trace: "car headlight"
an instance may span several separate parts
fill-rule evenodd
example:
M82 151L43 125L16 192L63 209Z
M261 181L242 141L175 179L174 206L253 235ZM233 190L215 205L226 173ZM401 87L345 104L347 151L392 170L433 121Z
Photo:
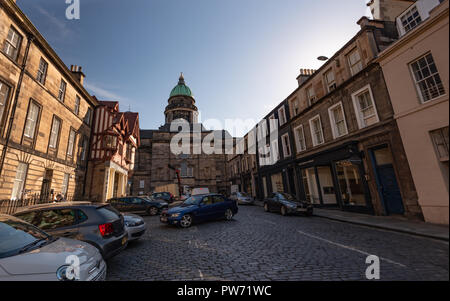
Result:
M134 222L129 221L125 221L125 225L128 227L132 227L136 226L136 223Z
M297 208L297 205L295 204L288 204L288 207L293 208Z
M180 216L180 213L176 213L171 215L172 218L176 218Z
M73 281L77 280L76 277L76 276L73 272L70 266L67 265L59 267L56 273L57 279L60 281Z

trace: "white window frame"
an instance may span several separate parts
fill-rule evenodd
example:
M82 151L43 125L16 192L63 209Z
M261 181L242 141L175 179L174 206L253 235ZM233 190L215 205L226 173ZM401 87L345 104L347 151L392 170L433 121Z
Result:
M287 133L281 136L281 137L283 152L284 159L285 158L287 158L291 156L292 154L290 142L289 137L289 133ZM286 143L287 140L287 145Z
M342 137L348 134L348 130L345 113L343 105L341 101L332 106L328 109L331 126L332 130L333 138L335 139L341 137ZM345 133L341 134L338 133L338 129L333 111L340 106L343 116L343 120L345 128Z
M36 79L40 84L45 85L47 75L48 71L48 62L43 58L41 58L39 63L37 76ZM41 67L44 67L42 70Z
M279 121L280 126L281 126L287 123L286 112L284 105L278 109L278 113Z
M59 118L53 117L53 120L50 135L49 144L49 148L56 149L57 149L59 137L61 126L61 121ZM55 123L57 122L59 123L58 127L55 127Z
M310 129L312 137L313 147L318 146L324 144L325 142L324 134L322 124L320 115L317 115L315 116L309 120ZM316 133L314 129L313 123L316 119L317 120L319 121L320 131L322 139L322 142L317 141L316 138Z
M15 200L20 199L22 198L27 176L28 170L29 167L27 163L21 162L19 162L19 163L16 170L16 175L14 180L13 187L11 195L11 200Z
M332 68L329 68L324 74L324 79L328 93L329 93L335 90L337 86L336 81L335 74ZM332 74L332 81L329 81L328 75Z
M355 113L357 120L359 129L362 129L367 127L362 119L361 112L359 104L359 101L357 97L366 91L368 91L373 105L376 119L376 121L374 124L378 123L380 121L379 118L377 110L376 102L375 102L370 84L368 84L362 88L352 94L352 97Z
M445 87L444 86L440 74L433 56L431 52L429 52L419 57L410 63L409 66L412 78L418 94L419 96L420 101L422 104L427 103L444 95L446 95ZM433 81L435 76L438 76L441 82L443 91L443 94L440 94L436 97L425 100L420 87L420 83L425 81L430 78L433 78ZM427 66L430 72L430 76L422 78L419 82L417 80L414 73L413 64L417 63L420 59L424 58L427 64ZM428 62L426 58L429 54L431 57L435 66L436 70L436 72L432 74L431 73ZM437 85L436 88L438 88Z
M63 180L61 187L61 194L67 197L67 193L68 191L70 179L70 174L66 173L64 173Z
M5 43L3 48L3 52L11 59L14 61L17 61L18 56L23 38L21 34L13 27L11 26L8 32L7 38L5 39ZM14 41L15 38L17 38L17 42L15 44ZM10 32L12 33L10 39Z
M141 189L145 189L145 180L140 180L139 184L139 188Z
M363 70L364 67L363 66L362 60L358 47L355 48L347 54L347 60L350 70L352 76L353 76ZM359 59L357 62L352 64L350 59L353 54L355 54L356 53L358 55ZM355 71L354 68L358 66L360 66L358 71Z
M72 157L74 156L74 150L76 138L76 133L74 129L70 129L69 133L68 142L67 152L67 156ZM71 138L73 137L73 139ZM73 136L72 135L73 133Z
M412 5L409 9L402 13L399 17L399 22L404 35L405 34L409 32L421 24L424 20L421 14L419 9L418 9L417 5ZM413 22L407 22L406 26L410 26L409 30L408 28L407 30L404 23L403 24L403 19L409 15L412 16L412 12L413 10L417 10L416 11L420 20L418 23L417 18L413 20L413 21L417 24L412 27L409 25Z
M66 92L67 88L67 84L62 78L60 84L60 85L58 93L58 100L63 103L64 103L65 99Z
M297 153L299 153L304 151L307 149L306 144L306 139L303 125L300 125L296 127L295 126L294 131L296 141ZM301 130L303 138L301 140L300 137L299 138L298 131ZM300 141L302 141L304 146L305 147L302 147Z
M277 140L273 140L271 143L271 152L270 156L272 164L273 164L277 163L280 159L279 147L278 140L277 138Z
M41 107L36 103L32 100L31 99L29 106L27 114L27 118L25 123L24 136L30 139L34 139L36 134L36 130L38 123L40 111ZM36 108L37 112L36 111L36 116L32 116L32 108Z

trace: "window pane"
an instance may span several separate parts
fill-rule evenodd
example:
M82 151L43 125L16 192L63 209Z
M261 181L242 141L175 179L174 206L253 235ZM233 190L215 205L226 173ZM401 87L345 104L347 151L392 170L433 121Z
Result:
M25 128L25 136L29 137L29 138L33 139L35 134L36 125L39 113L39 107L33 102L31 102L30 105L26 123Z
M4 112L5 112L6 103L8 99L9 95L9 87L4 84L1 81L0 84L0 122L2 121Z
M445 94L444 86L443 85L433 58L431 54L425 56L412 63L411 66L418 89L421 95L422 102L426 102L433 99Z
M348 161L341 161L336 163L336 169L341 195L342 200L345 205L354 206L366 206L366 202L364 192L364 188L361 179L358 167L350 162Z
M313 204L320 204L320 198L317 184L316 177L315 169L314 168L310 168L308 169L303 169L301 170L305 194L307 201L309 201Z
M11 199L14 200L20 199L22 196L26 176L28 167L29 166L25 163L19 163L18 168L17 166L16 176L14 181Z
M58 136L59 136L60 122L59 120L55 118L52 126L50 140L49 147L56 148L57 144Z

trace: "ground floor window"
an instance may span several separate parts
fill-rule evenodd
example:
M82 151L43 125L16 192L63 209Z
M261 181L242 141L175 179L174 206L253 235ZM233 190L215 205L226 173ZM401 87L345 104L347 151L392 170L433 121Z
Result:
M341 194L341 198L344 205L351 206L366 206L366 202L363 183L362 183L359 171L358 166L355 165L348 161L340 161L336 163L336 171Z
M334 187L332 171L330 166L318 166L317 170L322 197L323 203L324 205L337 204L336 192Z
M303 169L301 170L303 186L304 188L305 194L307 201L309 201L313 204L320 204L320 197L317 185L315 168L313 167L314 168Z
M28 169L28 164L24 163L19 163L18 167L17 168L16 176L14 180L13 188L11 198L13 200L21 199L23 195L24 186L27 173Z
M70 174L66 174L68 173L64 174L63 182L61 190L62 195L67 196L68 186L69 184Z
M284 188L282 174L280 173L276 173L278 174L274 174L271 176L272 184L272 192L284 192Z

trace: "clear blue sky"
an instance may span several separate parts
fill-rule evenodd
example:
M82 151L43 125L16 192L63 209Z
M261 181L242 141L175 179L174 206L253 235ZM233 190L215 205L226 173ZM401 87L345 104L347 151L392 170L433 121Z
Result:
M66 20L65 15L66 5L64 0L16 0L19 5L67 65L81 65L86 75L85 87L99 98L120 101L121 109L125 111L129 109L140 112L140 124L142 129L155 129L164 123L164 111L170 91L177 83L180 72L184 72L187 85L193 90L203 120L214 118L221 120L228 118L261 119L297 87L296 79L300 68L318 68L322 63L316 59L319 55L330 56L346 43L360 28L355 22L368 11L364 0L221 0L81 0L81 20Z

